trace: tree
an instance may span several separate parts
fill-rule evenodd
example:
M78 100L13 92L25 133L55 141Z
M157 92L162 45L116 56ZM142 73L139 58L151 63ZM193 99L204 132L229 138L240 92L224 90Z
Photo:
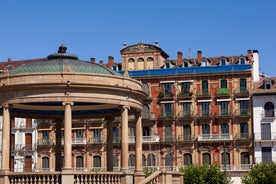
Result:
M230 178L228 173L224 173L224 172L220 170L218 165L207 165L199 166L189 165L189 166L185 168L181 168L180 171L184 173L184 184L226 184L230 183Z
M276 165L273 161L272 163L264 163L258 164L253 167L248 174L248 175L242 177L242 183L245 184L276 184Z

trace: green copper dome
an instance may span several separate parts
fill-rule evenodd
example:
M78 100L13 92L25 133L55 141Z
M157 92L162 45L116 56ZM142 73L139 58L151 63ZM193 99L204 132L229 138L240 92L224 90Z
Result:
M48 56L48 60L44 61L37 62L31 63L26 63L19 66L13 69L9 70L9 74L13 74L34 73L38 73L59 72L66 72L85 73L98 74L111 75L120 76L122 75L104 66L98 64L87 62L89 61L78 60L78 57L75 55L66 53L67 48L64 44L59 47L58 53L53 54Z

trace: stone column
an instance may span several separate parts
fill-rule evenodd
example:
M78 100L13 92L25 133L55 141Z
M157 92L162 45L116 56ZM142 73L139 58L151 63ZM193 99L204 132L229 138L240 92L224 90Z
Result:
M135 171L134 178L135 184L141 182L139 181L143 181L145 179L145 175L142 168L142 134L142 126L141 113L137 113L135 114L136 120L136 132L135 143L136 147L135 152L136 160Z
M56 163L55 167L55 171L62 171L62 170L63 165L62 160L63 162L61 154L62 152L62 146L61 142L62 136L61 126L63 122L63 119L56 119L55 123L56 125L56 131L55 140L56 138L55 154Z
M67 170L72 170L72 135L71 137L72 131L72 111L71 107L73 104L73 102L63 102L64 107L65 105L64 116L64 168L62 169Z
M113 171L113 138L112 134L113 126L113 120L114 119L111 118L107 119L107 160L106 158L107 162L107 171Z
M122 108L121 117L122 121L121 122L121 171L127 171L128 169L128 156L129 158L128 151L128 111L129 107L127 106L123 106Z
M2 140L2 171L10 171L10 115L9 108L8 104L4 104L6 105L3 105L3 115Z

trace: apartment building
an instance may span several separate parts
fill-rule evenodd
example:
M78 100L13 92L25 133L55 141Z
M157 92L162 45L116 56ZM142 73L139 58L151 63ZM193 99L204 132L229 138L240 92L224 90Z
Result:
M255 146L254 148L255 162L257 163L266 162L264 163L276 162L276 153L275 149L276 141L275 143L276 138L276 134L275 130L276 128L275 113L275 99L276 95L275 84L275 78L262 75L259 80L254 83L254 87L252 99L253 103L254 121L254 142Z

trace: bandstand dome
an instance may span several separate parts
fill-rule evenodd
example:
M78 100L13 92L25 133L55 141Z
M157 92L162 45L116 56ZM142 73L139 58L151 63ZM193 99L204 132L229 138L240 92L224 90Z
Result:
M2 105L8 105L11 116L39 118L62 118L64 114L64 102L68 102L72 103L72 118L88 118L119 115L121 111L119 107L127 106L135 112L141 112L142 108L142 104L147 95L143 90L143 86L139 81L132 79L127 75L122 75L104 66L97 64L81 60L75 55L66 53L67 47L61 44L57 53L49 55L46 60L23 64L15 68L8 70L4 70L0 78L0 92Z

